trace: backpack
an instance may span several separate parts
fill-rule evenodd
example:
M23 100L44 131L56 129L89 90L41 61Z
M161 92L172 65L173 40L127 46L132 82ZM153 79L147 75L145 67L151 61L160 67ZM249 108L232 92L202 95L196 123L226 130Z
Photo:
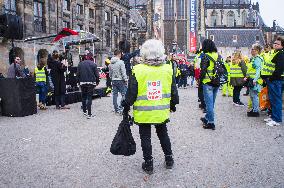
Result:
M228 82L228 72L224 63L222 60L221 56L218 56L218 58L216 62L211 56L207 55L204 56L208 57L206 58L214 62L213 75L213 77L210 77L207 71L206 72L211 81L210 83L214 85L219 86L224 84Z

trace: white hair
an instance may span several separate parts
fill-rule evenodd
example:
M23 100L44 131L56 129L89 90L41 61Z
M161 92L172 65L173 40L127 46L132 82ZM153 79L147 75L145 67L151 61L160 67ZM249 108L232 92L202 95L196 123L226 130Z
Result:
M142 58L146 60L146 59L151 60L157 59L161 60L165 58L165 49L163 44L162 41L154 39L150 39L146 41L145 41L141 48L140 54Z

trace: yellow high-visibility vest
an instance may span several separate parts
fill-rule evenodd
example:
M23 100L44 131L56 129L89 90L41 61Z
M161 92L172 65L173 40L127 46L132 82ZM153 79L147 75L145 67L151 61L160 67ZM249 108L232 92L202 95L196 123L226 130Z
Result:
M167 64L164 64L160 66L151 66L143 64L140 64L133 67L133 74L135 74L136 79L138 83L138 92L136 101L134 102L133 109L134 122L139 123L155 124L159 124L165 122L169 117L170 111L171 89L173 75L173 71L171 66Z
M37 66L35 69L36 82L46 82L46 80L45 67L43 67L40 71Z

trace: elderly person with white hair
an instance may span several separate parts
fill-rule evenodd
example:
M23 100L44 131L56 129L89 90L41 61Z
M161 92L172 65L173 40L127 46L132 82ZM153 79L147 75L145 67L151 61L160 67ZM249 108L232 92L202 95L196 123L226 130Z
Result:
M128 88L125 100L121 104L126 108L124 112L129 111L129 107L133 105L133 115L135 124L139 125L139 133L140 135L144 161L142 164L142 168L146 173L151 174L153 173L153 164L151 140L151 125L155 126L158 137L165 156L165 166L167 169L171 169L174 163L170 140L168 135L166 123L169 122L170 111L176 111L175 105L179 103L179 99L172 67L168 64L165 63L165 51L164 46L161 41L153 39L147 41L142 45L140 53L142 59L140 64L134 66L132 73L129 78Z

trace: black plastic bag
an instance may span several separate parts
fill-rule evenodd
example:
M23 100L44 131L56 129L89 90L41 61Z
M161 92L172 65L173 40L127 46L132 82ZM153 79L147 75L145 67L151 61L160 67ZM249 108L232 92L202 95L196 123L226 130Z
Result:
M131 116L127 115L122 116L124 117L123 119L119 125L117 132L113 140L110 148L110 152L114 155L120 155L129 156L135 154L136 150L136 144L132 135L130 127L133 124Z

